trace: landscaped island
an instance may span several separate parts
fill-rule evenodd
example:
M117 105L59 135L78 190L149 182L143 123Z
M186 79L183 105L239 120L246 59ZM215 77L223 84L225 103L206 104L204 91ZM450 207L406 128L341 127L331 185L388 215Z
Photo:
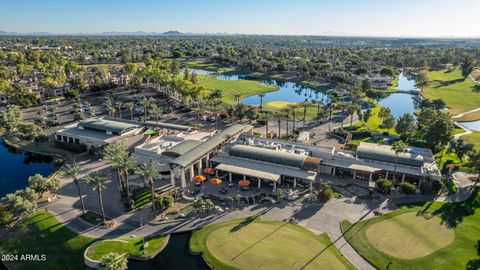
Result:
M325 233L319 236L297 225L279 221L263 221L258 218L250 217L245 219L239 219L220 224L210 225L193 233L190 243L190 250L195 253L202 253L207 262L215 269L342 269L355 269L341 254L332 243L329 237Z

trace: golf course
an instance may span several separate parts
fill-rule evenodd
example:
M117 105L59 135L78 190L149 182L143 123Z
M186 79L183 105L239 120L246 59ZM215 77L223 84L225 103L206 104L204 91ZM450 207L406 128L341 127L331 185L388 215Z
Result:
M194 232L190 242L190 250L195 253L202 253L207 262L216 269L355 269L340 253L332 243L329 237L325 233L319 236L297 225L279 221L263 221L258 218L250 217L245 219L239 219L220 224L210 225Z
M401 205L399 210L371 219L352 224L347 221L342 221L342 228L349 243L366 259L378 269L477 269L480 265L480 255L478 249L478 232L480 228L480 211L477 209L480 205L479 189L477 188L469 199L463 202L453 203L429 202L425 203Z

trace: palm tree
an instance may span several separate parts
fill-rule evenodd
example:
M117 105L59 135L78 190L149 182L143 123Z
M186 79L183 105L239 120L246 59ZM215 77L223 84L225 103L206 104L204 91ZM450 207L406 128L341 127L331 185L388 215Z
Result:
M70 178L72 178L76 186L81 205L82 211L84 215L86 211L84 204L83 197L79 184L77 177L79 173L80 169L80 165L78 163L74 162L71 164L67 164L64 169L63 172L64 175Z
M128 155L126 151L124 150L122 145L114 144L108 144L105 148L103 152L103 159L106 160L110 161L112 163L112 167L116 169L117 173L118 186L120 191L121 197L125 199L125 189L124 184L122 180L122 173L120 169L121 163L122 160Z
M269 137L268 136L269 130L269 113L270 112L266 111L261 112L264 114L265 118L265 130L266 128L265 138Z
M106 188L105 185L106 184L110 182L110 180L108 180L109 176L105 173L98 172L96 173L85 176L85 180L87 184L92 186L94 190L96 190L98 194L99 202L101 210L103 220L103 224L106 224L106 219L104 209L102 193L102 190Z
M140 100L139 104L143 107L144 111L144 122L146 121L147 117L147 109L150 105L151 104L151 100L146 98L142 98L144 99Z
M300 108L298 107L300 106L296 103L290 105L290 108L292 112L293 124L293 132L295 135L296 125L296 109Z
M399 140L392 144L392 150L395 151L395 157L394 174L394 181L396 178L396 173L398 158L399 154L405 152L407 148L407 146L403 141Z
M137 166L134 158L128 155L123 157L120 161L119 167L120 171L122 174L124 182L125 187L126 199L130 195L129 190L128 178L129 178L130 171L134 170ZM130 205L130 200L128 200L128 204Z
M155 197L154 180L158 177L160 168L156 164L151 161L147 163L144 164L138 168L138 173L144 178L145 182L149 184L151 189L151 196L152 208L154 215L154 219L156 216L157 211L156 213Z
M276 111L275 116L277 120L278 130L278 134L277 136L279 140L281 136L280 132L281 134L281 126L282 114L281 112L277 112Z
M126 103L125 106L129 111L130 115L130 120L133 120L133 111L135 107L135 104L132 102L128 102L130 103Z
M124 103L121 101L117 101L116 104L115 104L118 109L119 113L119 118L122 119L122 108L124 107Z
M261 93L258 95L260 98L260 104L259 108L262 109L263 107L263 98L264 98L266 94L265 93Z
M99 269L104 270L126 270L128 261L124 254L123 255L113 252L111 252L107 254L103 256L102 255L100 266L99 264Z
M156 125L158 126L159 119L162 113L161 109L159 109L158 105L154 103L152 104L151 105L151 112L150 110L151 115L155 118Z
M286 137L288 137L289 133L288 125L290 113L290 108L287 106L286 106L282 108L282 112L284 113L286 124Z
M301 105L303 108L303 130L305 130L306 122L306 117L307 109L309 105L308 100L305 100L305 101L301 103Z
M239 104L241 95L239 94L234 94L234 99L237 104Z

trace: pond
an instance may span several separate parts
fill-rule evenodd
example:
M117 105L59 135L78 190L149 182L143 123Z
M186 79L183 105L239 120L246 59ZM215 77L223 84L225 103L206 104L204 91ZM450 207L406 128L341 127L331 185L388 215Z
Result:
M415 110L415 96L411 94L405 93L391 93L386 98L382 99L378 102L381 106L390 108L393 116L397 119L404 114L407 113L414 115Z
M279 89L275 91L266 93L263 98L263 102L274 101L301 102L308 100L318 100L325 104L329 102L329 100L326 91L333 88L330 86L326 85L315 88L309 87L303 84L292 82L287 82L271 79L258 79L244 75L235 72L235 73L220 74L216 78L223 80L254 80L269 85L277 86ZM251 96L243 98L243 103L250 105L256 105L260 104L260 97L257 95Z
M399 76L398 84L396 88L396 89L410 91L410 90L419 91L419 88L414 84L416 84L415 79L413 75L406 74L405 72L401 72Z
M182 233L180 234L172 234L168 243L164 250L152 259L145 261L129 261L128 265L128 269L132 270L155 270L159 269L164 270L188 270L192 269L199 270L211 270L200 255L192 255L189 251L189 242L191 233Z
M475 121L465 122L460 122L459 124L471 130L476 131L480 131L480 120Z
M0 175L0 197L2 197L9 193L16 191L16 190L25 188L28 184L28 177L37 173L46 176L50 175L55 169L54 162L54 157L32 154L20 151L5 144L2 137L0 137L0 162L2 171Z
M204 69L190 68L189 66L189 71L190 73L194 72L198 75L211 75L215 73L213 71L203 70ZM182 68L180 74L184 74L184 72L185 68Z

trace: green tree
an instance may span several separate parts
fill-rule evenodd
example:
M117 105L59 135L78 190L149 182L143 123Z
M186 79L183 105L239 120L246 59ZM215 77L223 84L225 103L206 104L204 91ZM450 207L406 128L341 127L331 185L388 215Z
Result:
M461 61L460 67L462 76L463 76L464 80L470 75L474 68L474 62L473 58L469 55L464 55Z
M398 161L398 157L400 153L404 153L407 149L407 145L402 141L401 140L394 142L391 147L392 149L395 153L395 157L394 172L394 179L395 181Z
M7 105L6 109L0 112L0 124L5 130L5 131L10 133L16 130L18 126L22 120L22 112L21 112L19 107L15 105Z
M42 176L43 175L37 173L37 174L33 175L28 178L29 187L35 190L40 196L40 197L46 192L54 192L58 190L60 186L59 180L55 178L57 177L50 178L46 178Z
M125 255L118 254L118 253L111 252L101 257L101 263L100 261L99 269L104 270L126 270L128 261Z
M404 137L406 136L410 136L413 132L415 127L415 119L412 114L406 113L404 115L400 116L397 122L395 129L397 133Z
M84 178L87 184L93 187L93 189L97 191L99 202L100 207L103 221L103 224L106 224L106 218L105 214L104 207L102 192L103 189L106 189L106 184L110 182L109 177L106 173L101 172L97 172L89 175L88 175Z
M159 170L160 170L159 166L155 163L151 161L148 163L146 163L141 166L137 169L138 173L144 178L145 182L149 184L151 190L151 194L152 208L154 214L154 218L155 218L157 213L155 203L155 194L154 181L159 175Z
M465 155L467 155L473 151L474 149L474 145L469 143L465 143L465 142L461 137L460 139L451 141L449 150L453 151L457 156L460 160L462 162Z
M35 140L40 137L46 135L42 128L31 122L20 122L17 127L19 135L24 139L27 140L31 141Z
M132 102L128 102L130 103L126 103L125 106L129 111L130 115L130 120L133 120L133 111L135 107L135 104Z
M72 178L74 182L77 189L78 196L80 200L81 207L84 214L86 213L82 192L80 187L79 182L77 177L80 172L80 164L76 162L71 163L73 164L66 164L63 170L63 174L67 177Z
M260 99L260 104L259 108L262 109L263 107L263 98L264 98L266 94L265 93L261 93L258 95Z

